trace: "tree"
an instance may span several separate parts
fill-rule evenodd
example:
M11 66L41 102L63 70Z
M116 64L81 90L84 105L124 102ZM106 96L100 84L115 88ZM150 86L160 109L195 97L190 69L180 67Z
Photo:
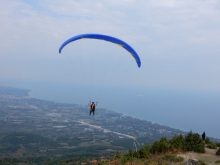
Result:
M173 149L173 148L169 142L166 138L167 137L162 137L160 141L156 141L151 147L151 151L153 154L158 153L166 153L164 152L172 151Z
M186 150L188 151L192 151L201 153L205 153L205 145L200 137L201 136L197 133L192 133L192 130L185 138L186 146Z
M170 144L172 145L174 149L179 150L186 150L186 143L185 138L181 133L179 136L175 136L170 140Z
M114 154L114 159L120 159L122 156L120 152L121 151L117 151L115 155Z
M139 158L150 158L151 154L150 151L151 147L149 146L145 146L143 147L138 151L139 153Z

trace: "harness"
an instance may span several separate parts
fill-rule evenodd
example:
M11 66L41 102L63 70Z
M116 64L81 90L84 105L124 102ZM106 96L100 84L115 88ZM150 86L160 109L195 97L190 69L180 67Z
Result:
M91 104L91 110L94 110L95 108L95 104Z

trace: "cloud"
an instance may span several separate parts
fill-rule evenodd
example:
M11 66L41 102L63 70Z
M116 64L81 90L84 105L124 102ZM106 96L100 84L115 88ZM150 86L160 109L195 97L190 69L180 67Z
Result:
M12 59L16 59L18 64L14 66L18 73L22 73L26 68L40 76L42 72L42 79L50 79L48 75L50 71L46 72L41 71L47 67L43 61L63 60L58 56L58 48L63 41L75 35L82 33L102 33L118 37L132 45L140 55L143 64L139 74L134 76L142 76L141 81L143 85L171 86L187 87L191 86L195 87L200 81L200 88L207 88L207 83L203 83L204 76L212 81L210 83L210 88L219 88L218 84L219 80L216 75L220 70L220 66L215 63L220 60L219 54L220 30L220 2L216 0L204 0L184 1L170 0L166 1L162 0L138 1L133 0L109 1L105 0L97 2L86 0L79 1L69 0L62 1L58 0L51 1L49 0L32 1L20 0L12 0L8 1L0 1L0 19L1 29L0 33L1 37L0 53L1 64L6 63L12 66L4 65L4 70L10 70L7 75L1 70L0 75L3 77L14 77L12 70L15 63ZM203 69L204 75L198 73L198 68L202 69L207 58L209 62L206 66L207 70ZM33 62L43 66L39 68L37 67L31 68L29 64ZM24 68L19 71L19 64ZM107 50L111 53L110 46ZM151 80L146 79L149 76ZM172 79L176 80L175 84Z

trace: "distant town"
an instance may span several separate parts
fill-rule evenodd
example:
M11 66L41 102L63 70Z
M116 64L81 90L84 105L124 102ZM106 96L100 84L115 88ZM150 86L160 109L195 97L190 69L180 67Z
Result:
M121 114L110 110L97 108L94 116L89 116L89 106L78 105L74 104L68 104L58 103L47 101L31 98L28 94L29 90L14 89L14 92L8 93L0 93L1 118L0 116L1 127L0 132L11 131L27 131L32 132L39 133L45 136L52 136L58 134L63 134L80 133L92 131L97 130L106 134L111 134L116 137L121 138L134 138L134 136L141 139L145 138L145 144L149 143L149 144L156 140L157 140L164 136L168 138L180 134L184 134L185 132L165 126L154 123L148 121L142 120Z

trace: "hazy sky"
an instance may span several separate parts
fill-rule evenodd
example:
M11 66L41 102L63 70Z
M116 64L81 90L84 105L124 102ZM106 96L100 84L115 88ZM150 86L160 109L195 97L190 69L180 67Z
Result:
M87 0L0 0L0 85L9 85L20 86L11 82L19 82L23 88L32 90L33 97L58 101L67 101L79 104L87 104L88 98L99 101L99 106L117 111L126 114L173 127L201 132L206 130L210 136L220 137L218 125L219 125L220 73L220 0L214 0L105 0L97 1ZM76 35L85 33L99 33L113 36L125 41L134 48L139 55L142 63L139 69L134 59L126 50L117 45L103 41L85 39L70 44L63 49L62 54L58 52L59 48L64 41ZM144 94L141 102L136 98L137 94ZM96 86L107 86L110 88L96 88Z
M74 51L78 54L72 59L74 63L83 48L83 55L88 54L95 58L95 62L105 60L104 55L108 59L111 54L124 54L111 59L112 64L118 62L123 63L124 59L131 60L124 63L131 67L125 83L129 86L137 85L144 88L169 88L185 90L216 91L220 93L220 1L216 0L194 0L190 1L176 0L110 0L93 1L87 0L40 0L36 1L22 0L0 0L0 26L1 24L0 37L1 42L0 49L0 74L1 80L12 80L67 83L74 83L76 80L74 76L76 73L71 70L68 61L64 56ZM123 40L130 44L140 56L142 63L141 69L137 68L134 59L123 49L113 44L107 43L84 41L77 41L76 47L61 54L58 53L58 49L63 42L69 38L82 33L99 33L114 36ZM84 58L84 69L87 70L87 62ZM74 64L74 68L77 69L77 64ZM78 70L76 74L82 74ZM94 50L99 52L93 53Z

